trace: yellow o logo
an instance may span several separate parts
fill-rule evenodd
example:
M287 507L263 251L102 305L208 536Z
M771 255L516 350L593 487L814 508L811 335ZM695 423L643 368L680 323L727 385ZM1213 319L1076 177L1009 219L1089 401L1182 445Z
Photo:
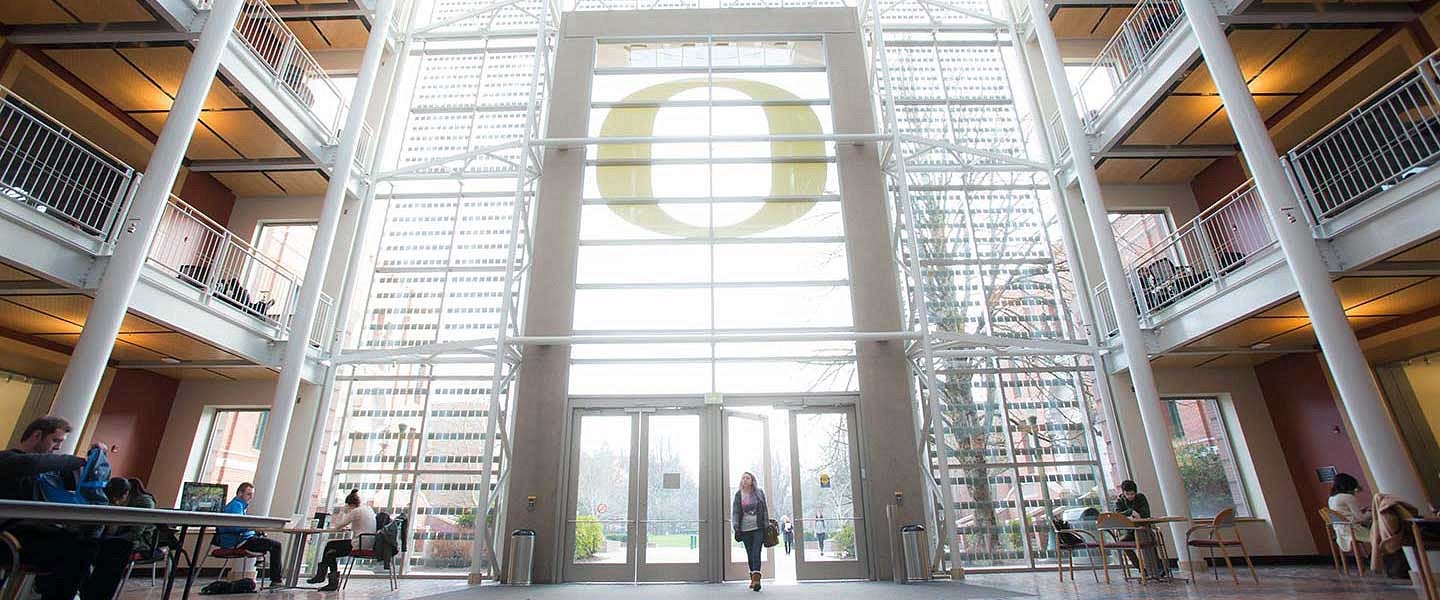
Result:
M792 92L767 83L729 78L679 80L646 87L627 96L625 102L661 102L688 90L712 86L738 91L758 101L799 100ZM825 162L772 163L770 196L816 197L823 193L828 166ZM685 238L709 237L712 229L682 222L664 211L655 203L630 204L610 203L609 208L624 220L653 232ZM789 202L765 202L759 210L738 223L712 228L716 236L746 236L776 228L794 221L813 209L815 200ZM597 166L597 182L602 198L613 199L653 197L651 165ZM817 135L822 133L820 119L808 105L763 106L771 135ZM610 111L601 126L600 137L652 137L659 106ZM824 141L771 141L771 158L824 156ZM601 144L596 152L599 159L647 159L651 157L651 144Z

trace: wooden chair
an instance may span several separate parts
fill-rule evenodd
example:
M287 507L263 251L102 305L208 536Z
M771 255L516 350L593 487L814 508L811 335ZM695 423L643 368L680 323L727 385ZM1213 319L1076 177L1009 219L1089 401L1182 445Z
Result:
M1107 552L1112 550L1129 551L1135 556L1138 563L1140 581L1145 584L1147 580L1145 550L1156 547L1157 541L1149 535L1148 528L1137 525L1126 516L1112 512L1106 512L1099 515L1096 522L1097 530ZM1124 576L1128 579L1130 565L1122 553L1120 560ZM1108 558L1103 560L1107 583L1109 581ZM1104 534L1109 534L1110 538L1106 539Z
M1257 574L1238 530L1235 526L1234 508L1228 508L1219 512L1210 523L1193 526L1186 533L1186 560L1190 563L1190 547L1207 549L1209 556L1209 562L1213 562L1214 551L1218 548L1231 572L1233 581L1238 585L1238 577L1230 557L1229 548L1238 547L1246 561L1254 580L1259 583ZM1228 531L1234 539L1226 539L1224 535ZM1204 538L1195 538L1195 534L1205 534ZM1218 582L1218 571L1213 571L1216 579Z
M1348 551L1354 560L1358 575L1363 577L1368 572L1362 561L1360 549L1363 543L1355 528L1355 524L1340 514L1326 507L1322 507L1317 511L1328 533L1327 538L1331 548L1332 558L1338 572L1345 576L1349 576L1348 564L1345 560L1346 549L1341 548L1338 543L1336 527L1342 526L1348 529L1351 534L1352 542Z
M1068 557L1070 580L1074 582L1074 572L1073 555L1076 550L1086 550L1091 559L1092 573L1098 583L1100 578L1095 572L1095 555L1097 551L1100 556L1102 562L1106 562L1106 548L1102 537L1096 532L1083 529L1055 529L1056 543L1057 571L1063 584L1065 576L1065 565ZM1104 565L1106 584L1110 583L1108 571L1108 564Z

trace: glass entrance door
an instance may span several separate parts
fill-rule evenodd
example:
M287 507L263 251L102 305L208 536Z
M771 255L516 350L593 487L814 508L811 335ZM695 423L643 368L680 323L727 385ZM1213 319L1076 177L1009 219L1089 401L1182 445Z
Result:
M651 410L643 411L576 411L571 463L574 469L567 535L569 555L565 578L570 581L703 581L708 530L701 512L701 483L708 461L701 453L701 416L695 411Z
M795 524L796 576L798 580L833 579L859 579L868 577L864 558L865 540L861 506L858 446L852 410L845 408L798 409L789 413L791 470Z
M776 489L773 483L771 452L770 421L767 415L725 410L723 416L724 494L718 499L723 503L724 527L726 552L723 572L725 580L739 580L748 579L750 570L743 544L734 540L734 525L731 511L733 495L738 488L741 475L748 472L753 474L762 490L772 491ZM775 548L769 548L764 551L761 570L764 578L774 578ZM774 499L766 498L773 505Z

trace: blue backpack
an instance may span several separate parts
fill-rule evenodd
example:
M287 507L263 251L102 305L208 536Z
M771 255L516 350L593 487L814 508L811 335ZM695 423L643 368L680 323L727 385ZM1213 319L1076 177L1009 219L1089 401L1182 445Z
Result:
M44 500L48 502L76 504L109 504L104 489L111 475L111 469L104 451L99 448L92 448L88 453L84 467L77 471L66 473L54 471L41 474L38 478L39 487ZM68 482L73 480L73 485Z

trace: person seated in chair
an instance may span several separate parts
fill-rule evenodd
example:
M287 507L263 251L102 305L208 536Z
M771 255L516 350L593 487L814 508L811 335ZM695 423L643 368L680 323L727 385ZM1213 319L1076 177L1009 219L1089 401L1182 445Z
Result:
M357 489L352 489L345 499L345 505L332 519L332 529L342 530L348 527L352 533L351 539L341 539L329 541L325 546L316 575L308 579L308 583L317 584L328 579L327 583L320 591L339 591L339 582L338 557L349 556L352 550L360 547L360 535L376 534L376 514L372 508L361 503Z
M267 564L273 586L280 586L283 581L283 572L281 554L282 544L254 531L240 527L220 527L211 543L216 546L229 549L239 548L249 552L268 554ZM225 507L224 512L234 514L246 514L250 502L254 496L254 485L248 482L239 484L236 495Z

